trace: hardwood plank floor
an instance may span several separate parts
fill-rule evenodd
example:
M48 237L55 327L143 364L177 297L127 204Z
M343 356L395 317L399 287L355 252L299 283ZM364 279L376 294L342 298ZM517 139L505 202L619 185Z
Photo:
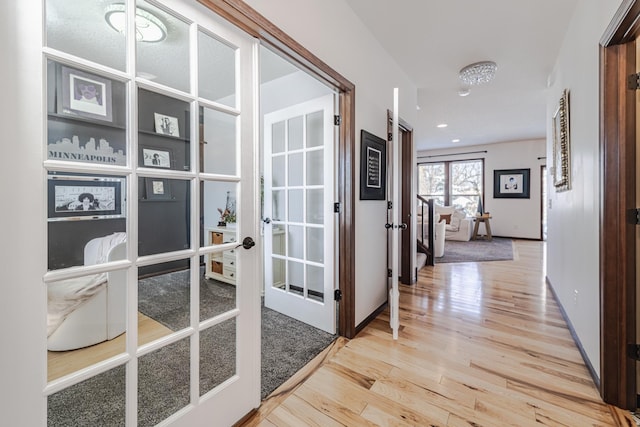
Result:
M514 241L514 261L439 264L421 269L415 286L400 286L400 338L394 342L388 324L388 312L382 313L354 339L341 341L340 347L324 355L313 372L265 401L261 408L240 424L244 426L371 426L576 426L635 426L629 414L602 402L556 303L544 280L544 243L532 241Z
M48 381L52 381L61 377L92 365L124 352L125 348L126 333L111 340L100 343L87 347L75 350L57 352L51 351L47 351L47 358L48 368L47 373ZM142 345L172 333L172 331L163 325L147 316L139 312L138 315L138 330L139 344Z

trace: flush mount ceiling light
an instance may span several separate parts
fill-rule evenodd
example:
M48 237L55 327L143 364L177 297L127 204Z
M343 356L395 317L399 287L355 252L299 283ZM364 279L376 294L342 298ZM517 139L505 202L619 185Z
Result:
M494 78L497 67L497 63L490 61L483 61L468 65L461 69L459 73L459 77L462 82L468 85L477 85L486 83L490 81Z
M136 40L146 42L159 42L165 39L167 34L167 29L160 19L150 12L140 8L136 8L136 17L135 21L136 33ZM120 33L125 34L126 23L125 4L113 4L108 6L105 15L105 19L112 28Z

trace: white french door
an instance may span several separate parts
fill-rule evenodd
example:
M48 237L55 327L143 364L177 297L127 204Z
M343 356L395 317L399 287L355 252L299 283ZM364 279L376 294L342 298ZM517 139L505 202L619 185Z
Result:
M98 340L89 348L86 343L72 344L65 353L48 351L48 378L43 387L49 412L45 416L49 425L74 425L77 421L93 425L231 425L260 404L260 298L256 285L260 255L253 241L258 234L258 137L254 126L257 101L257 41L196 3L177 0L150 1L137 0L106 6L100 2L46 0L46 40L42 55L46 64L46 128L43 173L50 187L44 196L49 210L42 215L47 224L48 256L43 288L50 302L55 288L60 295L71 279L79 283L95 271L122 277L106 284L122 291L116 310L108 305L72 325L56 327L71 331L68 337L72 343L83 326L101 317L99 311L116 312L117 324L127 324L118 336ZM83 264L83 250L94 237L126 236L126 251L116 260L107 258L103 266ZM91 200L91 215L77 207L77 200ZM69 325L81 314L67 314L62 321ZM54 363L56 358L73 356L74 363ZM226 280L216 280L214 268ZM82 100L90 89L91 101ZM48 349L55 349L48 337ZM83 16L80 27L76 16Z
M264 115L264 236L265 306L330 333L336 333L336 314L334 296L334 243L335 217L333 209L334 195L334 131L333 118L334 94L323 97Z

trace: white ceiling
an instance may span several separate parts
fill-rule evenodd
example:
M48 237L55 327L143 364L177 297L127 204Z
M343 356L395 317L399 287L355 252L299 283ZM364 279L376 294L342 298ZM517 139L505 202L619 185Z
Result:
M418 88L418 123L410 123L414 128L414 138L418 150L444 148L540 138L544 138L546 131L546 86L567 28L578 0L364 0L345 0ZM470 95L460 98L458 91L462 85L458 78L458 71L467 64L490 59L499 65L494 81L484 85L471 87ZM447 123L448 127L440 129L435 126L440 123ZM458 137L460 142L452 143Z

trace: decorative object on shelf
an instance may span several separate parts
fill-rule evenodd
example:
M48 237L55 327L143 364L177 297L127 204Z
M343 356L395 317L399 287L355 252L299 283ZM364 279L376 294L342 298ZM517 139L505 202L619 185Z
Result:
M83 117L112 122L112 107L111 80L100 76L64 66L62 66L62 93L60 99L61 104L58 110L59 114L75 117Z
M360 200L385 200L386 196L386 141L364 130L361 130L361 147L360 182Z
M171 168L171 156L169 151L165 150L151 149L143 148L143 164L145 167L166 168Z
M173 199L170 184L168 179L162 178L145 178L146 200L153 201L164 201Z
M495 76L497 69L497 63L490 61L481 61L463 67L459 72L459 77L462 82L468 85L478 85L490 82Z
M93 137L83 144L81 144L78 136L74 135L71 139L67 138L63 138L47 145L48 159L55 160L73 161L126 166L126 156L122 150L115 150L106 139L101 138L97 143Z
M557 192L570 190L570 143L569 120L569 91L565 89L560 98L558 107L553 116L552 126L553 128L553 165L552 170L554 186Z
M155 125L155 129L156 133L173 136L176 137L180 137L178 119L174 117L161 114L157 113L154 113Z
M167 28L159 18L149 11L136 7L135 29L137 41L153 43L154 42L159 42L165 39L167 34ZM106 10L105 19L110 26L119 33L124 34L126 27L126 9L125 4L121 3L109 5Z
M494 198L530 198L530 169L511 169L509 170L494 170Z
M64 175L48 175L48 221L88 219L124 218L124 187L125 179L118 177L107 177Z
M231 191L227 191L226 196L226 202L224 210L220 208L217 209L221 215L219 220L218 226L235 226L236 220L236 202L235 195Z

